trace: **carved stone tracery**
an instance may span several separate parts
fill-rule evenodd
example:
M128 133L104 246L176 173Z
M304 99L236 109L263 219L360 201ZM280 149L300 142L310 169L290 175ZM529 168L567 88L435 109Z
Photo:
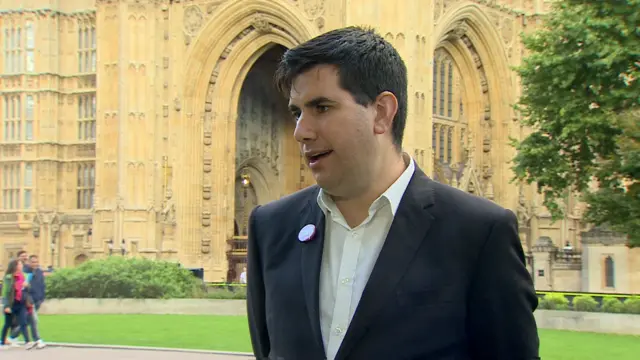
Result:
M314 19L322 15L323 15L325 7L325 0L302 0L303 8L307 16Z
M280 135L282 131L282 118L277 115L282 113L276 103L272 102L274 89L270 85L269 76L263 72L251 71L247 76L245 83L242 89L239 107L236 141L236 167L250 159L256 157L263 159L265 163L269 164L276 177L279 173L279 164L281 148Z

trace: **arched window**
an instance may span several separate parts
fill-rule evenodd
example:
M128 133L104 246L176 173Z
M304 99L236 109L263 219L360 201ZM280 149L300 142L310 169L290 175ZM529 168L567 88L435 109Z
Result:
M451 164L452 160L452 153L453 133L453 127L449 127L448 129L447 138L447 160L446 160L448 164Z
M611 256L607 256L605 259L604 263L605 281L605 287L608 288L615 288L615 281L614 262L613 258Z
M437 92L437 74L438 64L434 58L433 71L433 96L432 113L435 114L437 113L437 103L438 99ZM435 140L434 143L435 145Z
M467 145L464 141L467 125L467 121L463 115L465 101L461 85L461 74L454 58L444 48L439 48L435 53L433 64L433 103L432 107L433 125L432 146L436 168L441 168L465 162L464 151Z

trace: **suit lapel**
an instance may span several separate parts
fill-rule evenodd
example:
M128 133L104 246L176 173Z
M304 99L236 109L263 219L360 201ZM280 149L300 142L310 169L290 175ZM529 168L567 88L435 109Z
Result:
M345 359L359 339L365 334L367 326L394 294L397 286L424 240L433 220L428 208L433 204L433 190L429 183L431 182L421 170L417 168L401 201L384 244L364 290L362 296L338 353L335 359Z
M316 199L319 189L313 193L314 195L308 202L301 215L301 221L296 232L297 237L299 229L309 224L313 224L316 228L316 232L312 240L305 242L298 242L298 245L302 247L301 254L301 273L306 306L313 335L320 348L324 350L322 335L320 326L319 303L319 285L325 230L325 215L317 204Z

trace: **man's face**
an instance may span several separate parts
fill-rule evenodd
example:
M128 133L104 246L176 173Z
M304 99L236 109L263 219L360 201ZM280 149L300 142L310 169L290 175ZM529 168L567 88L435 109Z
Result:
M19 258L20 262L25 263L28 259L28 255L25 253L21 253L23 254L20 254Z
M30 260L30 266L34 269L39 268L39 259L36 257L31 257Z
M345 197L354 196L372 181L371 174L377 154L377 142L374 129L376 114L375 106L366 107L355 102L351 94L340 87L338 69L331 65L319 65L295 77L290 94L289 108L296 119L295 138L299 143L308 165L318 185L335 197Z

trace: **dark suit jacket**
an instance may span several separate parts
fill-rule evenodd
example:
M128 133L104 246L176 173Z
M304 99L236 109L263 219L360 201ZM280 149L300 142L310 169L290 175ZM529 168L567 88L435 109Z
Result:
M539 341L533 312L537 305L537 298L525 262L514 214L489 201L433 181L417 168L401 201L392 225L338 353L335 359L374 360L412 359L431 360L525 360L538 359ZM303 360L325 359L319 316L319 278L325 227L324 214L315 201L320 188L313 186L269 204L256 208L250 216L247 301L250 331L254 352L258 359ZM317 229L314 239L304 243L298 241L298 232L305 224L315 224Z

